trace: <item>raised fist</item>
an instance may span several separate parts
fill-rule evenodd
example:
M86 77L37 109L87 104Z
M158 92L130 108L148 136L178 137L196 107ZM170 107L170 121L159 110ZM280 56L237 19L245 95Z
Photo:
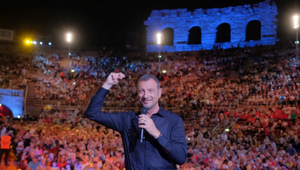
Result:
M118 84L121 79L125 78L125 75L122 73L112 73L114 72L110 73L102 87L109 90L112 86Z

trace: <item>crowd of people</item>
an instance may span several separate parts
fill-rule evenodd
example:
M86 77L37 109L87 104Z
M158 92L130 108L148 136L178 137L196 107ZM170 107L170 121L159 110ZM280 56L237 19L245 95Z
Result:
M6 120L2 125L1 136L13 130L13 150L22 169L71 169L78 170L115 169L124 169L124 158L121 137L119 133L99 125L89 120L84 117L84 106L77 107L78 102L86 100L91 89L99 87L110 72L122 72L127 76L110 91L104 104L104 108L111 112L133 109L139 110L139 102L136 97L137 93L136 84L139 77L144 74L153 74L160 80L163 90L163 94L159 101L160 105L178 114L184 119L186 131L186 139L188 143L188 158L186 163L178 168L183 169L300 169L300 160L295 149L299 149L298 117L300 110L298 103L298 95L300 88L299 71L294 65L294 54L286 52L279 55L277 46L205 50L193 53L165 53L161 63L144 60L131 60L129 56L105 55L99 57L87 56L72 56L71 61L74 72L66 72L59 64L60 58L57 54L46 60L42 58L35 59L35 63L3 65L0 80L0 85L5 88L23 87L30 78L29 73L41 72L45 76L36 80L35 96L37 100L64 100L77 106L67 110L61 110L56 106L45 106L37 122ZM222 130L218 135L213 135L212 130L219 124L228 125L229 131ZM21 86L15 82L6 80L20 80ZM147 57L156 54L147 54Z

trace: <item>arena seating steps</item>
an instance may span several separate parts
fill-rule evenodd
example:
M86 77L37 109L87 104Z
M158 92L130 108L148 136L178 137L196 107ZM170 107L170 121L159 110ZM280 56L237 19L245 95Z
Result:
M29 82L27 83L28 89L27 87L28 92L27 90L26 106L26 113L30 113L33 116L38 116L38 115L40 112L42 107L40 107L34 106L34 101L36 100L35 97L35 82ZM36 113L38 114L35 114Z
M28 85L28 89L26 101L26 112L31 114L30 115L33 117L38 117L43 107L48 104L57 105L58 101L56 100L43 100L35 99L35 95L34 97L35 91L35 82L29 82ZM86 108L92 95L95 94L99 87L97 86L95 86L89 93L87 96L86 100L83 101L78 103L78 105L68 105L66 102L60 101L61 103L59 110L64 111L69 108L73 109L79 106Z

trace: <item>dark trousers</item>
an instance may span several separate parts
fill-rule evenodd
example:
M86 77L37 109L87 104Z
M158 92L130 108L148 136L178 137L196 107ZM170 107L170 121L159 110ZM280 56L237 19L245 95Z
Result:
M10 150L11 149L0 149L0 164L2 159L3 154L5 154L5 163L7 166L8 163L7 162Z

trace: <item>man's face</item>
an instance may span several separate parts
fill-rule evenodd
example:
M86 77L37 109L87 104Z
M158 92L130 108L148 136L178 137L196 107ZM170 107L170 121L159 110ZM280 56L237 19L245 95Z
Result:
M104 164L106 165L103 166L103 170L109 170L109 165Z
M154 79L150 79L146 81L140 81L138 84L138 93L139 101L144 105L142 106L148 109L152 108L159 103L158 102L158 101L161 96L162 90L157 88L157 84Z
M121 151L117 151L116 152L115 151L116 157L121 157L122 156L122 152Z
M38 162L37 158L33 157L35 158L32 158L32 160L36 165Z
M93 162L93 168L97 169L98 167L98 163L97 162Z

